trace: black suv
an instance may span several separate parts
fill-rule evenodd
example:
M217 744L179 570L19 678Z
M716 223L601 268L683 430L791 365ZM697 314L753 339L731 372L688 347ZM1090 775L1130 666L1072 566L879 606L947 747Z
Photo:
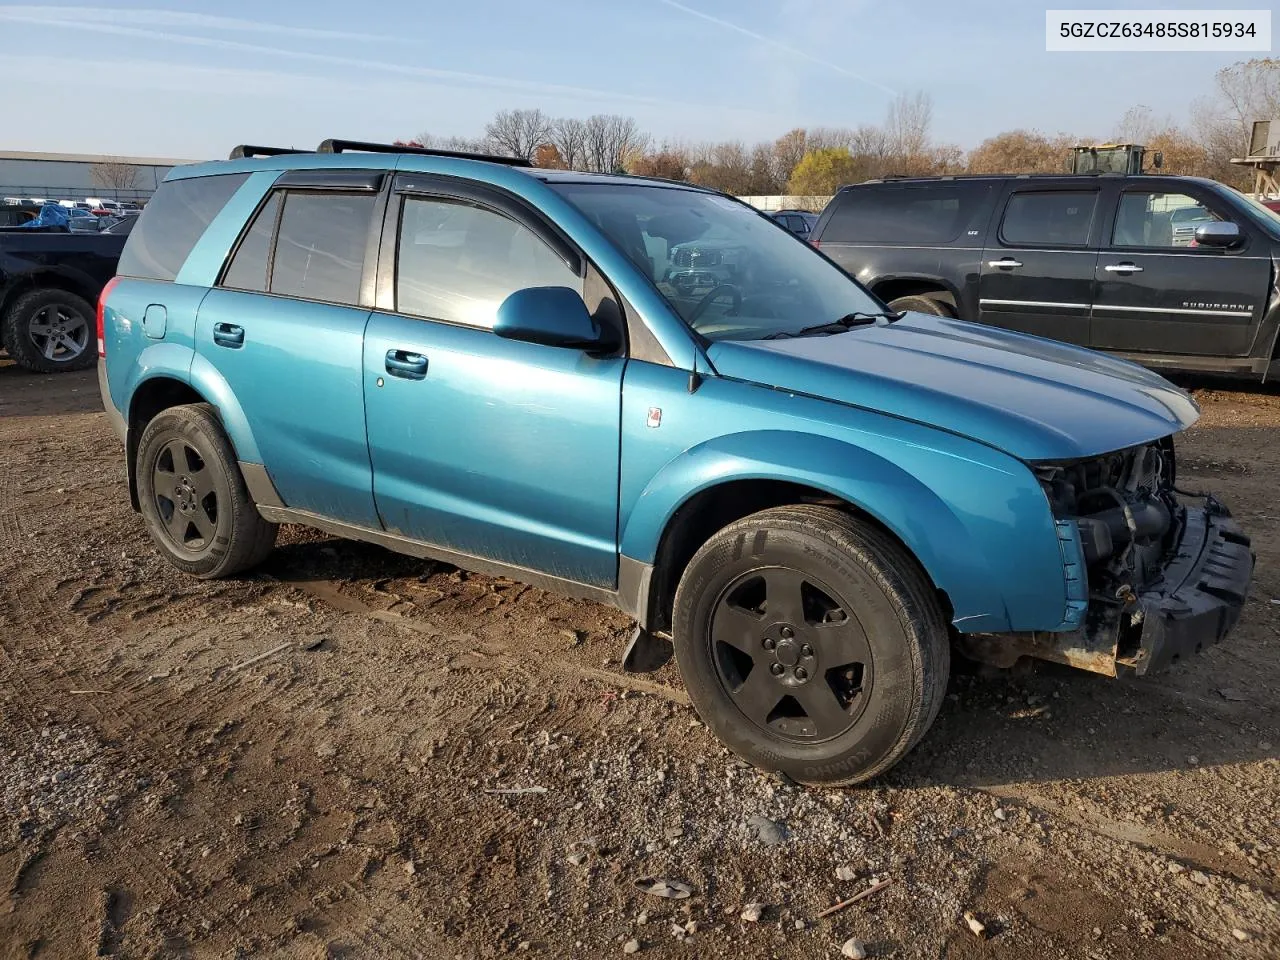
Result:
M1207 179L1175 176L1059 175L881 179L840 189L822 215L811 237L821 250L894 308L953 316L1106 350L1158 368L1197 370L1265 377L1276 354L1280 317L1277 265L1280 261L1280 216L1231 188Z
M785 227L794 234L802 239L809 239L813 229L819 218L817 214L808 211L793 209L785 209L769 213L768 216Z

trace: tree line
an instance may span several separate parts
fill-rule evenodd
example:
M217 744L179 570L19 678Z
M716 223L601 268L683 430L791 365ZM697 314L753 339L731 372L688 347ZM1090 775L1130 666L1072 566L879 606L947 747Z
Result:
M739 140L712 142L656 141L630 117L602 113L582 119L553 117L536 108L498 111L478 138L438 137L428 132L398 143L524 158L537 166L611 173L621 172L686 181L742 196L781 194L826 196L843 184L891 175L919 176L970 173L1062 173L1072 145L1110 141L1140 143L1163 153L1162 173L1206 176L1246 190L1251 186L1251 171L1229 161L1246 153L1251 121L1280 117L1280 58L1261 58L1238 63L1217 72L1212 93L1192 104L1187 122L1181 124L1140 104L1128 109L1104 135L1047 134L1027 128L1002 132L967 150L932 138L933 104L927 93L900 94L888 107L883 123L848 128L795 128L775 139L749 144Z

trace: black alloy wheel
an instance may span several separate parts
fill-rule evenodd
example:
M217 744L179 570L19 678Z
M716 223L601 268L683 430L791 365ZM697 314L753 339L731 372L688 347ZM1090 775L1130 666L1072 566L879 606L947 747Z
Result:
M187 438L176 438L163 445L154 461L152 484L156 511L162 522L162 528L175 549L198 555L212 544L218 521L219 504L218 493L202 453Z
M849 730L857 721L869 699L873 675L871 650L864 630L836 589L801 571L785 567L770 567L741 574L722 594L713 616L709 638L717 674L728 695L745 717L765 731L801 744L833 739Z

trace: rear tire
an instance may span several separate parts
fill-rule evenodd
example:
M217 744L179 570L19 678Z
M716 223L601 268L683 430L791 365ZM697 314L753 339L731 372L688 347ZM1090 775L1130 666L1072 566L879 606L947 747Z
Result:
M232 449L212 406L203 403L172 407L161 412L146 426L138 445L136 468L139 503L149 534L171 564L189 574L208 579L228 577L257 565L272 551L279 526L263 519L251 500Z
M945 317L955 318L955 314L948 305L937 299L921 295L913 295L899 298L889 302L888 306L896 312L910 311Z
M19 295L9 307L0 323L0 340L15 362L24 368L35 372L53 373L91 368L97 361L96 340L96 314L92 305L78 295L56 288L38 288Z
M762 511L724 528L699 549L685 570L676 593L673 626L677 660L696 711L709 728L734 752L754 765L803 783L833 786L863 782L889 769L921 738L934 719L945 695L951 651L945 617L930 581L907 551L883 531L834 508L798 505Z

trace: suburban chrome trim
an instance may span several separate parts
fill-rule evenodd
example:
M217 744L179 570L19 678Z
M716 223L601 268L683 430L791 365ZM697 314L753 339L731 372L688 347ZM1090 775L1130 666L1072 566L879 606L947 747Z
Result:
M1087 310L1091 306L1086 303L1055 302L999 299L979 299L979 305L1023 306L1044 307L1063 308Z
M477 573L508 578L563 595L592 600L613 606L619 606L618 592L611 588L582 583L545 574L522 567L467 554L384 531L346 523L306 511L257 503L258 512L267 520L276 523L292 523L312 527L344 538L372 543L405 555L441 561Z
M1094 304L1094 310L1111 310L1120 311L1165 314L1194 315L1225 316L1243 318L1252 318L1252 311L1228 311L1182 308L1151 307L1104 304Z

